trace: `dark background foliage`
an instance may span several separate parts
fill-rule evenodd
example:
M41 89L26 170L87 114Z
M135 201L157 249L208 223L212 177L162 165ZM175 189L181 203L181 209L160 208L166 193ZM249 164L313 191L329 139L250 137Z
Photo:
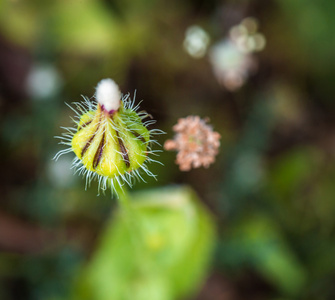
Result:
M174 163L175 153L162 152L160 159L166 166L151 165L149 170L158 175L158 180L135 184L134 191L173 184L186 184L192 187L215 216L219 235L210 273L194 300L270 299L335 299L335 261L334 257L335 243L335 120L334 116L335 46L333 36L335 4L334 0L257 0L233 1L203 0L171 1L157 0L41 1L3 0L0 4L0 289L0 299L66 299L80 264L88 260L96 245L97 240L115 202L109 194L97 196L97 183L85 190L85 182L70 170L72 155L66 155L56 163L51 159L62 148L53 137L62 133L60 126L71 126L71 111L63 102L80 101L80 95L93 96L96 82L108 76L116 80L124 93L136 91L136 99L145 101L140 105L157 119L157 127L168 133L158 138L160 143L173 136L172 127L179 118L192 114L210 118L210 124L222 135L220 152L211 168L181 172ZM227 36L230 28L251 15L259 21L259 30L267 40L265 49L253 55L258 61L258 70L252 73L241 88L230 91L218 82L213 72L208 53L199 59L190 56L183 47L186 29L193 25L200 25L210 37L209 49Z

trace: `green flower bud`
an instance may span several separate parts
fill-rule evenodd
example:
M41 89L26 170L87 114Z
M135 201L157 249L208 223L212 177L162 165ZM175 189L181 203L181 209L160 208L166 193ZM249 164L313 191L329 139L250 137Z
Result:
M145 112L141 112L137 113L138 106L134 107L134 101L129 100L129 94L125 96L121 99L121 95L115 82L110 79L104 79L98 85L96 91L95 100L91 101L85 97L85 103L76 103L75 105L79 112L76 111L79 121L75 121L77 128L66 128L68 132L61 137L62 143L71 147L61 151L55 156L56 160L61 155L73 151L76 156L73 164L80 174L86 175L88 184L96 176L99 181L99 187L105 190L109 182L113 190L115 182L122 186L124 182L128 183L131 187L133 177L142 179L139 170L143 170L150 176L156 177L147 169L146 162L157 162L148 156L154 152L150 147L152 135L163 133L159 130L148 130L146 126L154 123L153 119L143 123L142 120L150 115Z

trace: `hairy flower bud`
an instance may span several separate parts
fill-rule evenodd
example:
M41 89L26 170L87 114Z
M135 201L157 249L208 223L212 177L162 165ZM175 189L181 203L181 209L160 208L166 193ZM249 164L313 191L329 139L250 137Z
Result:
M61 137L62 143L71 147L61 151L54 157L57 159L61 155L72 151L77 155L73 163L79 173L85 174L89 183L96 176L99 180L99 185L104 190L109 182L113 188L116 180L121 186L125 181L131 186L133 177L142 179L139 170L143 170L150 176L156 177L147 168L145 163L153 161L158 162L147 156L154 152L150 147L152 135L162 133L161 131L156 129L148 130L146 126L156 122L152 120L143 123L142 120L149 116L146 112L137 112L138 106L134 107L134 101L129 100L129 94L125 95L121 100L121 94L118 87L114 81L110 79L104 79L98 84L95 96L95 100L91 101L85 97L85 103L74 103L79 112L75 110L79 120L75 121L77 128L65 128L69 132Z

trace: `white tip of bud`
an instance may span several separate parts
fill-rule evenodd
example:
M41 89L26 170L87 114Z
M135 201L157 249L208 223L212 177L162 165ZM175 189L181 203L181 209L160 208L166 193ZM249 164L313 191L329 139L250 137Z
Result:
M109 79L104 79L99 82L96 88L96 92L95 96L98 102L106 111L111 112L118 110L120 106L121 97L121 93L118 86L115 82L114 80L107 78Z

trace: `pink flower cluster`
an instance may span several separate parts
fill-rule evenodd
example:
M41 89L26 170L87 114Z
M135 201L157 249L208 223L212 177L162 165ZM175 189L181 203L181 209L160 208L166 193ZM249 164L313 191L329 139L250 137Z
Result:
M181 171L188 171L192 168L198 168L202 166L208 168L215 160L215 156L217 155L220 144L219 140L221 137L219 133L213 131L212 127L206 124L207 120L203 120L198 116L188 116L188 117L179 119L177 124L173 128L176 134L173 140L167 140L164 145L165 150L174 150L178 151L176 162L178 164Z

